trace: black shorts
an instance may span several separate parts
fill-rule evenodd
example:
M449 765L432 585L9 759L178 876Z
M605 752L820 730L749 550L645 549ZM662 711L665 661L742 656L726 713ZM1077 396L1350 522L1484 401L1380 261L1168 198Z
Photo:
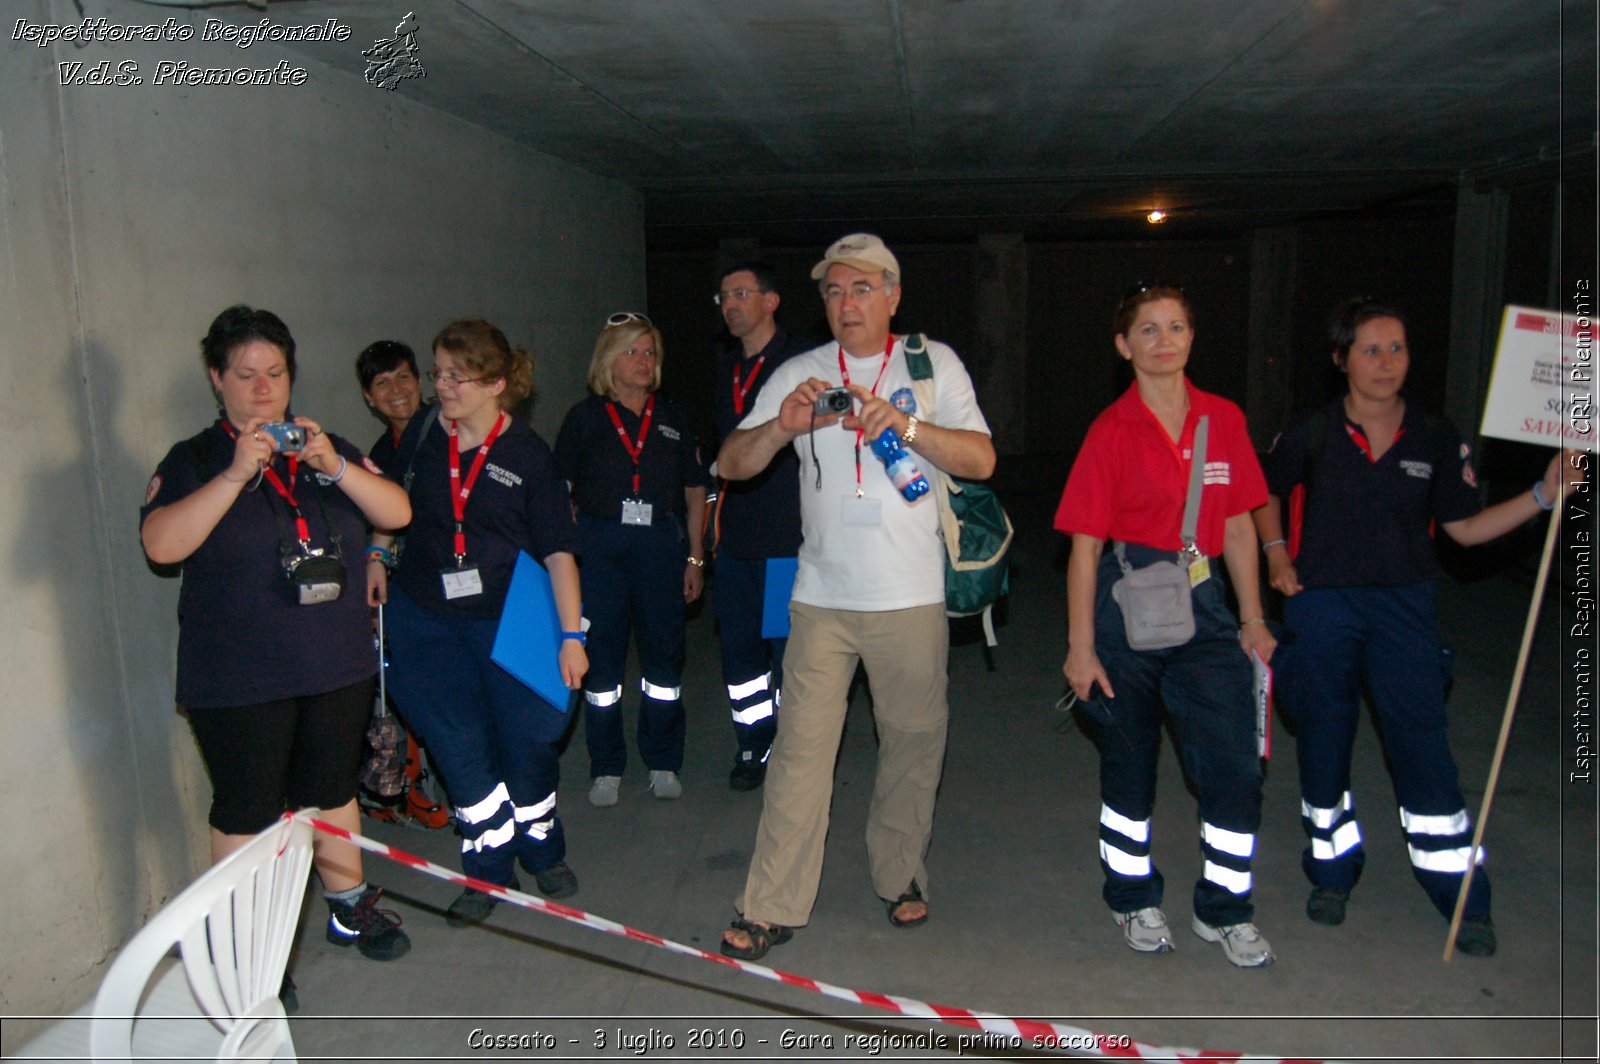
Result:
M367 727L373 707L375 679L370 678L330 692L246 706L189 709L189 719L214 789L208 823L225 834L255 834L268 826L286 810L313 807L335 810L355 798Z

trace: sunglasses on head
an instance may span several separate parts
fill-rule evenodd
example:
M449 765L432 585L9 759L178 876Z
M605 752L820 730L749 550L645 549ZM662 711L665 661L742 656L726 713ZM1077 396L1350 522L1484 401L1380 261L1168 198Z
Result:
M1141 280L1125 292L1122 298L1125 301L1153 289L1166 290L1174 290L1180 293L1184 293L1183 287L1175 283L1161 279Z
M633 312L617 312L606 319L606 327L620 326L633 322L638 322L653 328L653 323L645 315Z

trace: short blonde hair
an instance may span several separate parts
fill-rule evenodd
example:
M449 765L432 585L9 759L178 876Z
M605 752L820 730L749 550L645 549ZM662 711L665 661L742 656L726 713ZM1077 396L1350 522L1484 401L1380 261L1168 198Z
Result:
M660 331L647 319L637 317L632 320L604 327L597 340L588 373L588 386L592 393L604 397L615 397L614 366L616 359L629 349L638 339L648 334L653 338L655 346L655 368L650 390L654 391L660 388L664 349Z

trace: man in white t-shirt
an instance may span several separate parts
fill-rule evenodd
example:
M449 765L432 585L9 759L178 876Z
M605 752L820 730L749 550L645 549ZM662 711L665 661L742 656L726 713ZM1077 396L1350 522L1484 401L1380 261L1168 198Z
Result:
M851 680L858 662L867 669L879 739L879 760L866 834L873 884L896 928L916 927L928 919L926 855L946 738L948 629L944 606L944 553L935 498L904 499L871 449L871 441L891 428L924 471L931 466L955 476L982 480L994 471L995 451L965 368L950 347L933 341L926 345L933 369L937 423L920 420L902 343L889 329L901 296L899 262L877 236L854 233L835 242L810 274L820 285L834 342L793 357L776 371L717 458L722 475L736 479L758 472L786 445L799 453L803 542L790 609L791 629L784 665L783 708L769 763L763 810L745 890L735 906L742 915L722 937L723 954L757 960L809 919L820 879L835 763ZM853 411L842 415L815 413L818 395L840 384L850 389Z

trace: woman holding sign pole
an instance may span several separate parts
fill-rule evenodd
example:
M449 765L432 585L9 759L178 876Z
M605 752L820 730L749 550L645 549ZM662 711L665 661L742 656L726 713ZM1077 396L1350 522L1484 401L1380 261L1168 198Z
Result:
M445 780L462 840L462 870L480 880L517 889L516 864L534 876L541 894L558 899L577 892L577 880L565 862L564 832L556 810L558 746L571 718L491 661L491 650L519 552L526 551L548 570L562 629L558 661L563 682L575 690L587 670L576 552L577 533L550 447L509 411L532 391L533 360L528 353L511 347L501 330L483 320L461 320L446 326L433 343L435 384L440 407L439 423L417 447L411 491L414 516L388 598L388 635L392 656L389 687L404 717L418 730ZM469 888L452 903L445 916L453 927L482 923L497 905L495 896Z
M1348 301L1336 311L1328 326L1333 360L1348 380L1345 396L1293 422L1275 441L1266 463L1270 499L1255 515L1272 586L1287 596L1284 612L1288 635L1276 661L1276 690L1285 712L1297 725L1303 823L1310 840L1301 864L1313 887L1306 906L1309 919L1328 926L1341 923L1365 858L1351 790L1351 750L1363 686L1371 693L1415 877L1448 920L1470 860L1472 829L1446 736L1446 674L1435 609L1434 526L1465 547L1486 542L1555 507L1584 474L1558 453L1530 489L1487 509L1481 506L1469 448L1446 418L1420 412L1403 394L1409 363L1405 317L1396 307L1364 298ZM1496 950L1488 876L1475 870L1455 946L1470 956L1491 956Z

